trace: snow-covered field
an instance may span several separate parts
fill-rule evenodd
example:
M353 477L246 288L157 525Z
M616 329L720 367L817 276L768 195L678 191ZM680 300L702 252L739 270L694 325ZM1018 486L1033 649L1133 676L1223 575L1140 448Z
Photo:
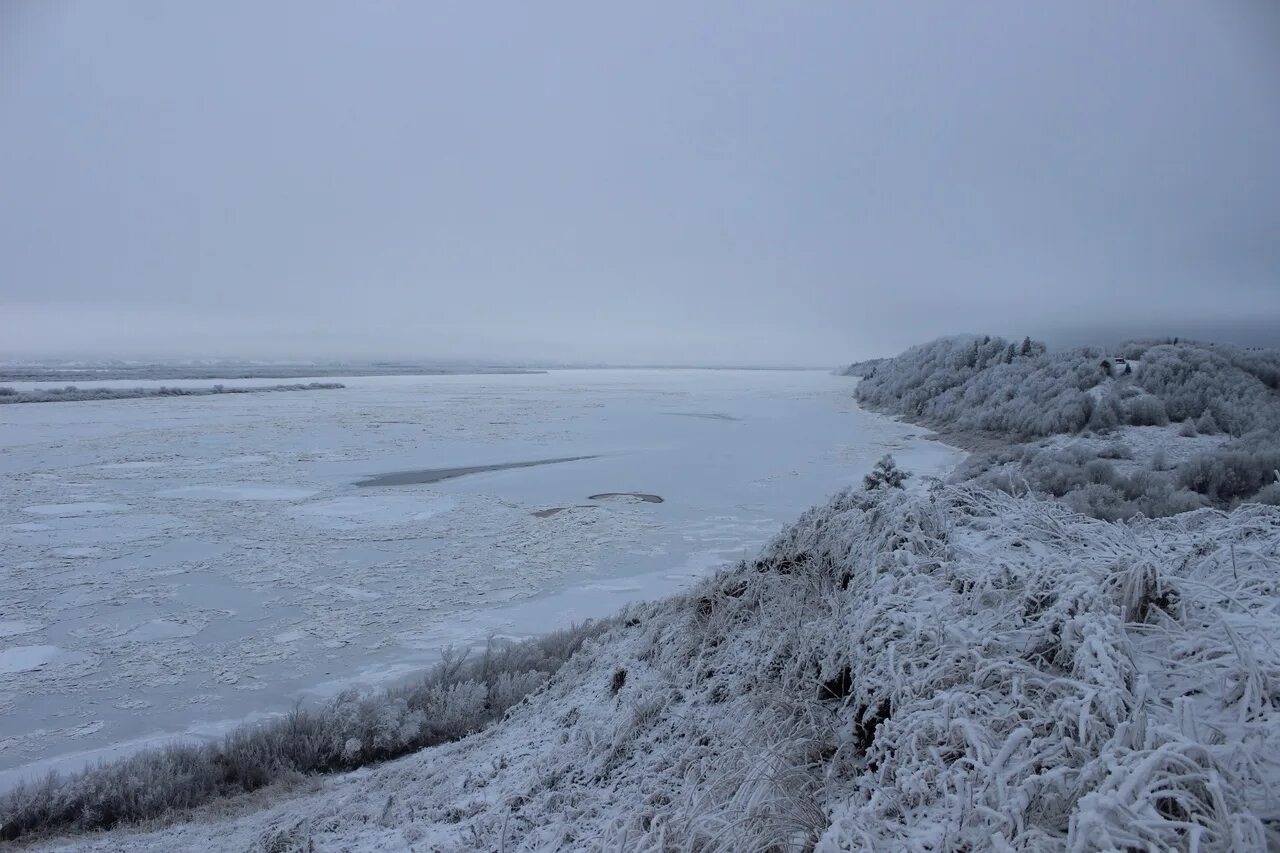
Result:
M892 451L903 467L926 473L949 467L959 454L910 427L856 408L849 380L814 371L558 371L543 375L342 377L346 390L280 395L241 395L12 406L0 412L0 783L113 755L173 737L214 736L245 717L283 712L299 701L396 680L432 663L442 645L479 645L488 635L524 636L617 610L624 603L678 591L722 562L747 555L805 508L861 477L881 454ZM594 458L479 473L422 485L358 488L356 481L387 473L584 457ZM588 497L628 491L660 496L663 502Z

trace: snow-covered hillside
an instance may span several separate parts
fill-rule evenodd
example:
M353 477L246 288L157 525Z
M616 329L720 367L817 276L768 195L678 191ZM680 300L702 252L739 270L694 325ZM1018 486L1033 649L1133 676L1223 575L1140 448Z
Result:
M226 818L227 807L168 829L85 838L66 850L328 850L761 849L765 848L870 849L1262 849L1280 843L1280 625L1276 617L1280 564L1280 509L1251 505L1120 524L1086 518L1057 503L978 489L936 485L913 493L848 491L806 514L762 552L673 599L634 607L615 628L587 646L548 684L483 733L372 769L330 779L261 810Z
M1120 348L1129 359L1142 360L1136 373L1114 377L1102 365L1108 356L1100 349L1085 347L1054 351L1026 338L1020 346L997 337L945 337L912 348L869 369L855 391L860 401L874 408L960 430L979 430L1019 439L1090 430L1106 430L1121 424L1145 425L1205 419L1199 431L1224 431L1238 437L1258 430L1280 432L1280 353L1273 350L1242 350L1231 346L1194 342L1133 342Z
M1120 348L1137 370L1117 376L1102 351L1085 347L1050 353L1027 338L1020 347L996 337L946 337L912 348L869 369L855 391L859 400L872 407L941 429L978 452L954 478L1012 491L1061 497L1078 510L1107 520L1171 515L1207 506L1230 508L1244 501L1280 505L1280 352L1193 342L1134 342Z

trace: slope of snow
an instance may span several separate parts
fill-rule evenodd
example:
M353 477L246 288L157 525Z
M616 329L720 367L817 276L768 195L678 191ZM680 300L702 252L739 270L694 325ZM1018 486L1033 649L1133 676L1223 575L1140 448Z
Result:
M1262 849L1280 842L1280 621L1276 617L1280 562L1280 510L1248 504L1228 514L1205 510L1164 519L1111 524L1074 514L1060 504L961 487L936 487L915 494L847 492L805 515L762 553L666 601L633 606L617 627L583 649L552 681L484 733L368 770L322 781L318 789L234 818L214 814L152 833L121 833L71 842L66 850L330 850L759 849L763 848L872 849Z

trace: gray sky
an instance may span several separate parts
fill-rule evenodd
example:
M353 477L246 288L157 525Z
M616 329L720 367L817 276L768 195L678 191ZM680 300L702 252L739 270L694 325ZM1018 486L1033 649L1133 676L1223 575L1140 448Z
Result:
M813 3L71 2L4 0L0 4L0 351L42 353L393 356L720 363L835 363L894 351L939 334L969 331L1082 338L1153 332L1263 336L1280 327L1280 9L1274 2Z

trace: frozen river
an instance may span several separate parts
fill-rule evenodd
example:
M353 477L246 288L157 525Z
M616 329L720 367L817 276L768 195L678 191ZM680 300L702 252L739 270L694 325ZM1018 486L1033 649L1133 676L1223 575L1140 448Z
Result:
M862 476L885 451L918 473L939 471L959 457L913 428L858 409L851 400L853 380L815 371L583 370L530 375L342 377L346 390L2 406L0 415L0 788L20 777L113 755L170 737L213 737L238 720L286 711L297 702L402 678L433 661L442 647L479 645L490 635L520 637L614 611L627 602L677 591L723 562L749 554L801 511Z

